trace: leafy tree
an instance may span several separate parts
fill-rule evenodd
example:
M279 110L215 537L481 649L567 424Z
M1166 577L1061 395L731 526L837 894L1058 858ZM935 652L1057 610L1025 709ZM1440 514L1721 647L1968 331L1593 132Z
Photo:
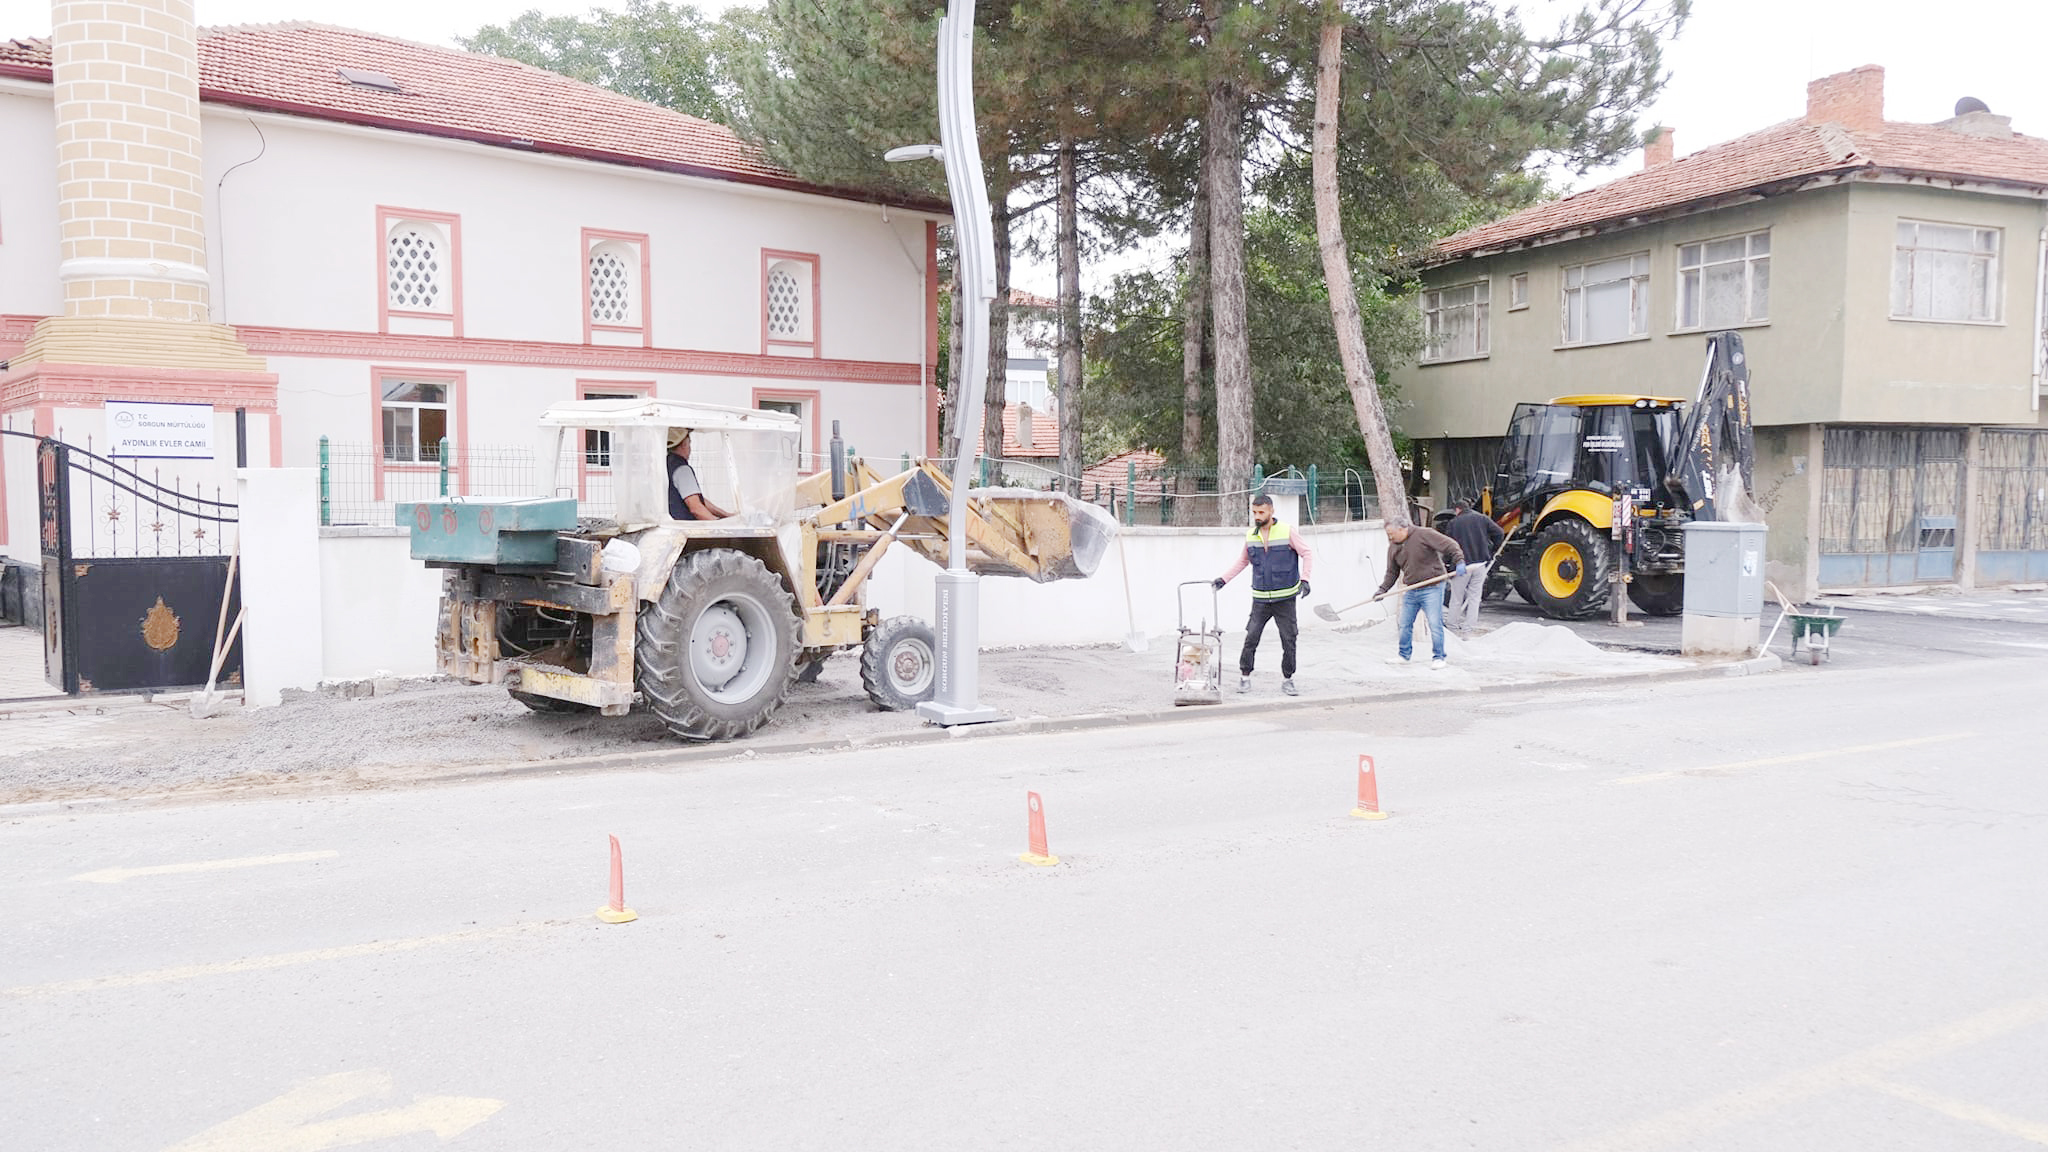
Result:
M534 8L503 24L480 27L473 36L455 38L464 50L517 60L647 102L716 122L730 123L733 115L731 81L722 75L719 58L720 26L705 19L695 6L660 0L628 0L624 12L594 8L585 16L550 16Z

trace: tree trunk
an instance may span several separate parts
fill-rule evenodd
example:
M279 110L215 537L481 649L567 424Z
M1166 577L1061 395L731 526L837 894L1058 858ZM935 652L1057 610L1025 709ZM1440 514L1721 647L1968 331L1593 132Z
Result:
M1210 210L1206 186L1198 181L1193 201L1183 304L1183 414L1180 455L1183 467L1193 467L1200 460L1203 436L1202 404L1204 331L1208 304Z
M989 189L994 252L995 296L990 306L990 323L982 455L989 460L991 483L999 483L1003 457L1003 416L1007 401L1006 394L1010 307L1011 227L1009 152L1004 148L991 157L990 167L993 178Z
M1246 308L1242 176L1243 92L1229 80L1212 80L1209 87L1203 177L1210 201L1211 309L1215 332L1215 387L1217 412L1218 522L1224 525L1242 525L1248 518L1248 490L1253 463L1253 408Z
M1341 8L1332 0L1326 4L1326 18L1321 30L1318 58L1315 116L1312 145L1312 175L1317 235L1341 362L1380 498L1381 516L1388 524L1408 522L1404 483L1364 334L1343 233L1337 174L1337 145L1341 79L1343 18Z
M1078 262L1078 181L1076 167L1076 146L1071 136L1062 136L1058 154L1057 254L1059 285L1058 391L1061 488L1071 494L1078 495L1082 468L1082 429L1080 396L1082 375L1081 289Z

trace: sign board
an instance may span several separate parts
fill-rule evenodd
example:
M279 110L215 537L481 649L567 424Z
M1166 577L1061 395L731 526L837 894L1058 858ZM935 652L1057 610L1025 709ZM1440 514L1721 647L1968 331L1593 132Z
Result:
M214 411L212 405L138 402L108 400L105 405L111 457L189 459L213 459Z

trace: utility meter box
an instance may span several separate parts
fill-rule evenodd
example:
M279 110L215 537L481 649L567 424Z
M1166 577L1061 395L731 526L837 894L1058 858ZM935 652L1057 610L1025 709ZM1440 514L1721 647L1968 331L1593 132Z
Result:
M1695 521L1684 526L1684 601L1682 625L1682 650L1686 655L1747 654L1757 646L1763 609L1766 527L1762 524Z

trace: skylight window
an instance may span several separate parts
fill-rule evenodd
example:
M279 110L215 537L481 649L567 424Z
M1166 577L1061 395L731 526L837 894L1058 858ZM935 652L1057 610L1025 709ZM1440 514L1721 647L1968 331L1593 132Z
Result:
M390 92L402 92L400 85L386 74L375 71L342 67L337 69L338 76L345 82L354 86Z

